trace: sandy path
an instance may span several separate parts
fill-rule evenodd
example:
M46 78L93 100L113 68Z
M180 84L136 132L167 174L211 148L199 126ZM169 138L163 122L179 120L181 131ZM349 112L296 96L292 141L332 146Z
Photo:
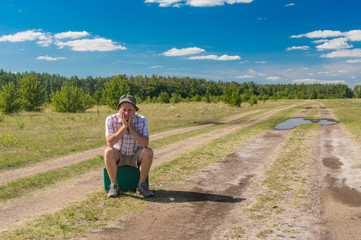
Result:
M321 196L322 206L322 218L326 232L324 239L335 239L340 240L361 239L361 154L358 147L354 142L349 134L345 130L342 125L325 126L321 127L319 135L319 158L321 173L320 177L323 184L323 188ZM321 105L321 110L322 118L334 119L332 113Z
M43 162L31 166L13 170L5 172L0 174L0 184L22 178L34 175L43 172L67 166L89 160L96 157L98 155L102 155L104 152L105 146L99 148L90 150L83 152L66 156ZM181 133L184 133L208 127L214 124L205 124L203 125L190 127L178 129L162 133L155 134L150 136L150 141L157 140L166 137ZM222 119L218 122L214 123L229 123L236 120L249 115L259 112L261 110L256 110L248 112Z
M59 183L55 186L44 189L30 196L15 200L15 201L4 205L0 207L0 230L4 230L14 223L19 223L40 215L53 212L70 203L84 198L88 194L99 191L99 186L103 185L102 171L93 171L74 179L70 179L64 182ZM169 161L181 154L191 150L199 146L222 136L235 130L264 120L280 111L294 107L295 105L285 107L272 110L262 114L250 120L240 124L236 124L224 129L214 131L210 133L203 135L167 146L164 148L160 149L155 153L153 167L165 161Z

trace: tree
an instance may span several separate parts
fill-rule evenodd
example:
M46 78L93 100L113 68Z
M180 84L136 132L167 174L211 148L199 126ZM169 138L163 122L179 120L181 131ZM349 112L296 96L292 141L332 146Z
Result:
M42 105L46 102L46 95L45 88L40 82L37 75L35 74L26 74L28 75L23 76L21 80L20 81L20 86L19 93L22 101L22 105L25 110L28 111L37 111L41 110Z
M237 83L233 82L224 90L224 92L225 102L231 105L231 106L235 106L240 107L242 102L242 99L240 93L240 88Z
M8 84L3 86L1 91L0 94L0 110L5 113L7 114L20 111L21 107L21 104L18 93L13 82L9 82Z
M130 94L130 88L127 82L123 77L122 75L118 75L118 76L113 77L113 79L105 84L105 92L104 90L105 97L105 101L108 106L114 109L116 108L119 102L119 98L123 95L126 94Z
M83 112L88 109L94 106L95 102L94 99L92 99L90 95L85 93L83 90L77 87L73 86L69 86L65 85L60 89L62 90L52 94L51 97L52 104L55 108L56 113L57 112Z
M158 102L163 103L169 103L170 99L170 98L167 92L161 92L159 96L158 97Z

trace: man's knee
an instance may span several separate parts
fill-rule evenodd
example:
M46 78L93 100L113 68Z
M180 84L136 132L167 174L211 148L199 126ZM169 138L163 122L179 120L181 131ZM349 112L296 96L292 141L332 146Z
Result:
M145 158L150 159L152 160L153 158L153 151L152 149L147 147L148 148L144 148L143 151L143 153Z
M115 149L111 148L106 148L108 149L105 149L104 157L104 161L107 162L112 161L116 161L117 159L117 154Z

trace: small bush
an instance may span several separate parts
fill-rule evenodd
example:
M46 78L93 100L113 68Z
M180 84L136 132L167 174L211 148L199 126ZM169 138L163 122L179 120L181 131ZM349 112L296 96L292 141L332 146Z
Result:
M51 97L52 104L55 108L56 113L57 112L83 112L88 109L94 106L95 102L94 99L92 99L90 95L85 93L82 89L72 86L63 86L60 91L57 92L52 94Z
M21 109L21 104L18 91L17 91L13 82L9 82L8 84L3 86L1 91L0 94L0 111L5 113L8 114L16 112L19 112Z

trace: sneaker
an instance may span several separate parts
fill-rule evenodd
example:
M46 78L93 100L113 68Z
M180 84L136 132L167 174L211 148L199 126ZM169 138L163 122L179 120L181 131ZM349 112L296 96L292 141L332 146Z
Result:
M148 187L146 182L142 182L144 183L138 184L136 191L141 194L146 198L154 196L153 192L150 191Z
M111 197L117 197L119 194L119 188L117 183L111 183L110 188L108 194L109 199Z

